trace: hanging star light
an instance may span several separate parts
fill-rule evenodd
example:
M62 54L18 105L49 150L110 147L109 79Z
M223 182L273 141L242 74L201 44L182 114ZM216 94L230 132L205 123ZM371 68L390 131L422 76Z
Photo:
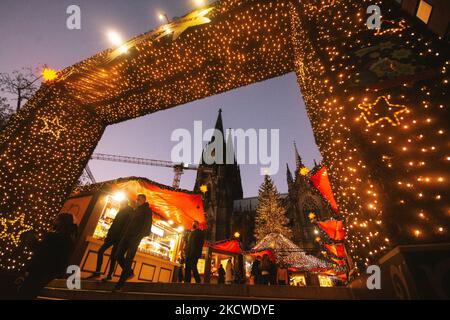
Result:
M202 193L206 193L208 190L207 186L203 184L203 185L200 186L200 190Z
M19 244L20 238L22 234L29 231L33 229L32 226L25 224L24 221L25 215L23 214L12 220L4 218L0 218L0 225L4 228L0 233L0 239L8 239L12 241L16 246Z
M53 120L49 120L49 119L45 117L41 118L42 119L44 123L44 127L39 131L42 133L48 133L52 134L58 141L60 138L61 132L68 130L62 124L61 126L58 116L55 116Z
M390 103L387 97L383 96L379 96L374 103L368 103L364 102L358 105L358 108L362 110L361 117L364 119L368 126L372 126L384 120L388 121L392 126L396 126L400 125L400 120L398 116L400 114L408 111L407 107L403 105L398 105Z
M306 176L309 172L310 170L306 167L302 167L299 172L302 176Z
M189 28L200 25L210 23L211 19L205 17L208 13L214 9L214 6L209 8L196 10L185 16L163 26L153 31L137 37L131 40L117 48L111 51L109 55L105 59L105 63L109 63L121 56L131 48L135 47L143 42L147 40L154 41L172 34L172 41L176 40L181 34Z
M48 68L44 68L42 72L42 76L46 82L49 82L55 80L58 76L57 72L55 70Z
M189 28L209 23L212 21L205 16L214 8L207 8L205 9L196 10L183 17L178 19L173 22L162 27L162 31L160 35L155 39L159 39L168 35L172 34L172 40L174 41L185 31Z

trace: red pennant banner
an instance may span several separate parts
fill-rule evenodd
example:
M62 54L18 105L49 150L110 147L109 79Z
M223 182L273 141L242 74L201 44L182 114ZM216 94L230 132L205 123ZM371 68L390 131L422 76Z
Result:
M324 166L309 178L311 182L314 186L322 195L328 202L333 210L337 213L339 213L338 210L337 204L334 198L326 167Z
M335 241L343 241L345 238L345 232L343 228L343 221L339 220L328 220L326 221L321 221L317 222L317 224L328 236L331 239Z
M345 258L346 256L345 249L343 244L324 244L324 247L334 255L339 258Z

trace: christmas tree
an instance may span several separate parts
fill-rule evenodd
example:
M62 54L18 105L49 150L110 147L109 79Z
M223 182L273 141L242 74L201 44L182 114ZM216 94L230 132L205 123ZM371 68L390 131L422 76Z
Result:
M281 234L287 238L290 239L293 233L287 225L289 221L286 215L286 211L281 202L280 196L273 182L268 175L265 175L264 181L259 190L259 199L255 221L255 237L258 242L271 233L276 233Z

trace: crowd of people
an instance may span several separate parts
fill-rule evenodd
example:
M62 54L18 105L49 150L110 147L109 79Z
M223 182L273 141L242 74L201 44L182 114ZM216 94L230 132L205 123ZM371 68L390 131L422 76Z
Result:
M111 254L111 261L108 274L102 281L111 281L116 263L120 265L122 272L118 281L115 286L113 291L121 290L126 281L134 276L131 266L141 240L151 232L152 220L152 212L144 194L139 194L133 207L127 200L120 204L120 209L112 223L103 244L98 251L96 269L89 278L92 279L101 277L101 269L105 251L112 247ZM72 214L63 213L58 215L50 232L44 235L42 240L33 245L34 249L34 254L24 273L16 280L19 296L26 299L35 298L44 287L54 279L64 276L77 239L77 226L74 222ZM184 246L178 261L181 266L176 271L176 280L180 282L191 283L192 276L197 284L202 282L197 265L202 255L202 251L205 239L205 232L199 228L199 221L194 221L191 232L187 233L184 242ZM287 267L283 265L278 266L266 255L256 257L252 265L251 274L253 284L270 285L289 285L289 280ZM225 267L221 263L217 270L218 284L242 284L247 282L243 268L238 259L229 258Z
M278 265L270 259L269 254L264 254L261 259L261 256L257 256L255 260L253 261L251 270L251 274L254 284L269 285L290 285L287 266L282 264Z

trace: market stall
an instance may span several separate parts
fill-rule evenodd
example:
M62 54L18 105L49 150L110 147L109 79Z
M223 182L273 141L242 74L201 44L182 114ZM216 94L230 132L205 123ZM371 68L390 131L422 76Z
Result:
M175 267L180 266L177 262L179 257L183 239L182 235L185 229L190 229L194 220L199 221L201 230L207 227L203 209L201 195L186 190L176 189L154 182L145 178L130 177L94 184L76 189L66 202L61 212L68 212L73 214L79 227L79 235L75 251L71 262L81 266L82 277L90 275L95 269L97 258L97 253L118 210L120 202L127 198L134 202L138 194L145 194L153 212L153 222L151 233L141 241L138 251L132 265L135 277L130 281L171 282ZM107 271L110 263L110 249L105 253L105 257L101 270L103 274ZM116 266L113 276L119 278L121 271L120 266Z
M215 242L205 242L203 250L203 256L201 260L199 260L199 272L204 275L204 283L216 283L217 281L216 272L221 264L225 269L226 267L228 259L232 259L233 266L237 264L241 275L244 275L244 263L242 251L239 241L235 239L228 240L224 240ZM245 282L245 277L243 277L239 280Z

